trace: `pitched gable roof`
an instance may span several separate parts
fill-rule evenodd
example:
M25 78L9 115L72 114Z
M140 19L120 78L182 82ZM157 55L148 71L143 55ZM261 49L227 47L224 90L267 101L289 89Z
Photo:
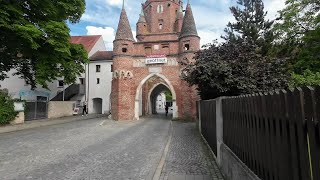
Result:
M113 51L97 51L95 54L90 57L90 61L94 61L105 60L112 60L113 58Z
M88 36L71 36L70 42L74 44L79 44L83 45L86 50L89 53L90 52L97 42L102 36L100 35L92 35Z

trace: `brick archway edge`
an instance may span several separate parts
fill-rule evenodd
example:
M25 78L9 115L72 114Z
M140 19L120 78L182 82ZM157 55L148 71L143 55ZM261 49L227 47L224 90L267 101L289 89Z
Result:
M135 103L135 119L138 120L139 120L139 95L142 88L142 87L147 80L154 76L157 76L162 79L166 82L167 86L169 86L169 90L170 90L172 94L173 110L173 118L179 117L178 116L178 108L176 104L176 93L174 89L174 88L170 82L164 75L157 73L154 73L150 74L142 80L137 88L136 92Z
M150 97L151 99L151 94L157 86L161 85L159 84L166 86L164 87L168 88L169 91L171 89L167 86L169 85L165 85L167 84L160 82L162 83L158 83L156 84L151 88L149 93L148 94L148 99L149 105L148 106L149 110L148 108L148 112L150 115L150 111L152 108L152 104L151 106L152 103Z

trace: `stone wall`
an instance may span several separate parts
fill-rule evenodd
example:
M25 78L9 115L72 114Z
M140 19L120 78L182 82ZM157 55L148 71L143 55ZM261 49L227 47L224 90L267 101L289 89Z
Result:
M23 111L21 112L19 112L15 119L16 120L11 121L10 124L15 125L19 124L23 124L25 120L25 115Z
M48 117L49 119L54 118L59 118L63 117L72 116L73 114L73 112L74 104L77 102L73 101L50 101L48 104Z

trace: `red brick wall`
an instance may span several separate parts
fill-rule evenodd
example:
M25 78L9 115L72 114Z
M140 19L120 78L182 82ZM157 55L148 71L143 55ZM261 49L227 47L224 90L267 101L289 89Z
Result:
M179 33L177 33L176 17L176 11L179 7L178 0L173 1L165 0L150 0L145 3L144 9L149 31L139 36L138 42L125 41L119 40L114 42L114 71L130 71L134 76L130 78L117 78L112 81L112 115L115 120L131 120L135 118L135 101L137 89L140 84L148 75L152 74L149 70L150 67L159 67L159 72L158 73L165 77L173 87L172 92L176 94L176 104L178 108L178 117L189 116L189 115L195 117L196 113L196 101L199 98L194 87L189 87L187 83L181 80L180 75L180 71L183 67L178 64L169 65L167 64L134 66L134 62L139 60L143 61L146 55L146 51L145 47L151 47L151 51L149 48L149 53L154 55L163 54L171 58L175 58L178 62L184 59L192 61L195 52L200 49L200 41L199 37L192 36L179 39ZM148 97L151 88L157 83L164 80L160 78L155 78L155 81L145 83L141 89L143 96L143 104L147 105ZM164 9L164 13L157 13L157 5L163 4ZM158 23L158 19L164 19L164 25L163 29L159 30ZM187 41L191 47L187 52L184 48L184 45ZM122 51L123 46L124 47L128 48L128 52L124 53ZM144 106L142 111L145 113L148 107ZM155 45L159 45L159 50L155 49ZM168 7L168 3L171 3L170 7ZM147 10L151 8L150 12Z

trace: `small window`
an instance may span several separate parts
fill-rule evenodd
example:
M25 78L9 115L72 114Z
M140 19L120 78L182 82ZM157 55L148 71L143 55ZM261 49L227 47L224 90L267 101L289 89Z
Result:
M190 50L190 45L189 44L185 44L184 48L186 51Z
M101 72L101 65L96 65L96 72Z
M97 84L100 84L100 78L97 78Z
M113 72L113 65L111 65L111 72Z
M37 101L47 102L48 98L44 96L37 96Z
M164 23L163 19L159 19L158 21L159 25L159 29L163 29L163 25Z
M59 80L58 83L58 87L61 87L59 88L64 87L64 81L63 80Z
M122 48L122 52L125 53L127 53L127 48Z
M150 55L152 52L152 51L151 47L145 47L145 53L146 55Z
M162 46L163 49L168 48L169 48L169 45L167 44L163 45Z
M84 83L84 78L79 78L80 84L83 85Z

